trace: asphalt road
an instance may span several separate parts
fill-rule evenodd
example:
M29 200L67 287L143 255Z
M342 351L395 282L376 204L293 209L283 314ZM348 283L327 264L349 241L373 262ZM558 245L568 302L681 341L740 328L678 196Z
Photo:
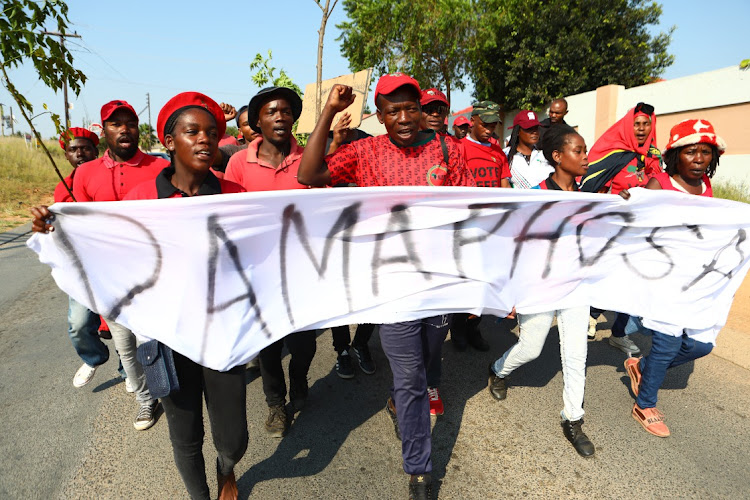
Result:
M541 357L513 373L507 401L495 403L486 390L486 365L516 341L509 322L483 318L482 331L493 347L489 353L455 352L449 341L445 344L442 392L447 413L434 421L433 438L434 477L439 478L440 499L516 498L746 498L750 497L749 453L750 447L750 371L713 354L669 372L658 405L665 414L673 436L663 440L646 433L629 415L633 402L622 365L625 355L607 345L610 321L600 324L597 339L589 343L585 430L598 449L594 458L581 459L563 436L559 423L562 387L557 332L553 328ZM116 356L110 340L111 357L88 386L75 390L71 380L80 363L66 335L66 298L24 242L7 234L0 235L0 418L0 498L187 498L174 464L164 416L150 431L136 432L131 425L138 407L117 376ZM310 400L283 440L266 437L262 426L267 412L259 378L249 372L247 404L250 446L236 470L241 498L284 499L406 498L406 477L401 468L400 445L383 410L391 377L376 334L370 342L379 371L370 377L359 371L352 381L336 377L329 331L318 337L318 349L310 374ZM212 492L214 455L207 425L205 452ZM642 349L648 349L648 337L633 336Z

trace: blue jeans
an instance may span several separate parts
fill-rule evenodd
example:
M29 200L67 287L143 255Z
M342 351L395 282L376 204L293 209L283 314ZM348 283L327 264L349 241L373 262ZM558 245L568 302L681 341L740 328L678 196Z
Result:
M106 363L109 357L109 351L107 347L101 340L98 334L100 319L99 315L90 310L69 296L68 325L68 333L74 348L81 359L88 365L92 367L96 367Z
M684 334L680 337L669 335L643 327L640 318L630 317L624 333L630 334L637 331L652 336L652 346L648 355L640 360L641 382L636 403L642 409L656 407L657 393L663 382L668 369L705 356L711 352L714 345L697 341Z
M408 474L421 474L431 472L431 437L429 403L427 392L426 367L435 352L439 352L448 332L450 321L450 315L440 315L419 320L380 325L381 344L388 359L393 376L392 396L395 404L398 422L402 438L402 454L404 471Z

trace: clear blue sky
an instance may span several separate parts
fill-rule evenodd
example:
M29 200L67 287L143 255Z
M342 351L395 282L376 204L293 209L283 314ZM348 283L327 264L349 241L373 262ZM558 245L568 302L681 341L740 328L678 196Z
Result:
M146 92L151 94L151 122L155 127L158 111L167 100L179 92L191 90L203 92L218 100L241 106L258 90L251 82L249 64L257 52L272 50L274 66L285 70L301 88L315 80L318 31L321 15L313 0L239 1L136 1L116 3L86 0L68 0L71 28L84 38L69 41L77 66L89 77L80 95L70 94L72 125L79 126L85 118L98 123L100 106L111 99L126 99L138 112L146 107ZM750 18L750 1L731 0L708 3L691 0L663 0L662 31L676 25L670 49L676 60L662 77L671 79L739 64L742 59L750 58L747 23ZM45 88L28 65L9 74L12 80L34 105L36 114L43 112L43 102L63 117L63 97ZM345 18L341 5L337 5L326 32L323 71L324 79L349 73L348 63L340 54L336 25ZM471 88L453 95L452 110L470 106ZM45 137L53 136L54 128L47 114L33 120ZM3 87L0 91L0 103L7 105L15 104ZM28 127L15 110L18 119L17 130L27 131ZM140 122L149 120L144 110Z

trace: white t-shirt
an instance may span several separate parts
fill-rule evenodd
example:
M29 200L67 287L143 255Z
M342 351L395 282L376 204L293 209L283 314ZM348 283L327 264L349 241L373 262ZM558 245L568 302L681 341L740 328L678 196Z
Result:
M548 177L555 170L545 159L541 150L533 149L528 163L525 156L519 152L516 153L510 166L511 176L511 185L515 188L531 189L538 185ZM509 154L510 146L503 149L506 156ZM509 164L512 159L508 158Z

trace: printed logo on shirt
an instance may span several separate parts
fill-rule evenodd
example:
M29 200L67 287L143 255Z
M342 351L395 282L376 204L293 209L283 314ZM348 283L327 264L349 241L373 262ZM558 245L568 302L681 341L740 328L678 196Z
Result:
M445 184L445 180L448 174L447 167L441 164L437 164L430 168L427 174L427 181L429 185L434 186L442 186Z

